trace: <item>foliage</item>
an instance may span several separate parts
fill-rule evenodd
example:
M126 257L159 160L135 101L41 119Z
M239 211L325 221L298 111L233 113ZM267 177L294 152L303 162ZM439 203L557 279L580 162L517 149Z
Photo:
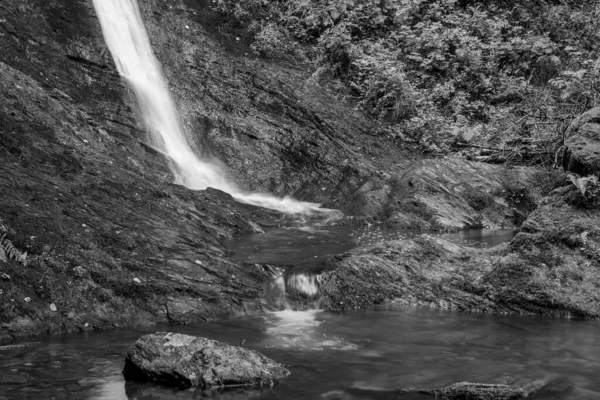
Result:
M516 154L506 162L530 162L550 164L567 123L582 111L599 104L600 85L598 79L600 56L596 45L600 30L600 7L574 1L544 2L529 0L491 2L482 0L297 0L279 1L257 0L216 0L212 9L231 16L255 38L252 48L265 57L291 57L297 60L312 62L316 71L327 71L350 89L350 95L386 127L380 131L393 132L399 138L412 138L432 152L448 151L457 138L505 149L520 149L524 146L536 157L523 157Z
M578 175L573 173L568 173L567 177L572 184L576 187L581 195L578 202L584 205L592 206L600 203L600 189L599 180L597 176L593 175L582 177Z
M0 219L0 262L6 262L11 259L15 260L24 265L26 265L27 261L27 252L23 253L16 249L10 240L6 239L7 229L3 224L2 220Z

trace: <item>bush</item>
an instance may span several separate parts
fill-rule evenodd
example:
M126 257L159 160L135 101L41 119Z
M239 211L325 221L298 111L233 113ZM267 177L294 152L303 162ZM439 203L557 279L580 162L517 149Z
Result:
M471 140L507 148L519 147L512 143L515 137L525 138L532 151L549 164L566 124L580 112L597 104L599 98L598 75L599 53L596 45L600 28L600 7L593 10L584 2L562 1L557 4L528 0L499 2L455 0L324 0L297 0L279 1L257 0L217 0L212 7L245 25L255 41L252 48L265 57L286 57L311 63L315 70L326 71L349 87L352 97L384 125L396 126L390 129L417 140L425 149L435 152L447 151L458 133L476 126L479 134ZM514 157L507 161L524 162L532 158Z

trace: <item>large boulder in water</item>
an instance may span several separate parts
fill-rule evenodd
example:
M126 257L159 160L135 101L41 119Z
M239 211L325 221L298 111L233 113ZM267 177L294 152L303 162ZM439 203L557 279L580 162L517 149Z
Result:
M282 364L277 363L258 352L204 338L174 333L157 332L143 336L136 341L128 350L123 373L126 380L141 381L151 381L179 387L196 387L205 388L216 387L273 385L283 378L287 377L290 373Z
M569 127L565 135L565 145L563 153L562 162L563 168L568 171L584 176L593 174L600 175L600 107L596 107L582 114L573 121Z

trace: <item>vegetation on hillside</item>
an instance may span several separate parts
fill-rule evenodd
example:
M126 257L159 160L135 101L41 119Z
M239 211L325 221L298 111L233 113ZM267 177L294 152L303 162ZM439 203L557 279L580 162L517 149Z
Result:
M6 262L10 260L15 260L24 265L26 265L27 259L27 252L22 252L17 249L10 240L6 238L8 232L8 228L3 224L3 220L0 218L0 262Z
M600 38L600 2L571 0L507 0L494 2L481 0L217 0L213 2L214 10L230 16L232 27L246 30L253 39L252 49L264 57L300 61L313 65L315 79L331 78L343 86L348 97L377 118L380 132L405 142L416 141L426 150L436 153L460 149L468 156L485 161L551 164L560 145L564 130L573 117L599 103L600 85L600 61L597 43Z

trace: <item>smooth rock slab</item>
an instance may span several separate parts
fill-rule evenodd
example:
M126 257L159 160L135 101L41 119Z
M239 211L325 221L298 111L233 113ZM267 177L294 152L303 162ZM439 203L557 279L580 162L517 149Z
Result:
M159 332L142 336L129 348L126 358L123 373L126 380L141 381L151 381L179 387L198 387L203 388L220 387L273 385L290 374L283 366L255 351L223 343L205 338L173 333Z

